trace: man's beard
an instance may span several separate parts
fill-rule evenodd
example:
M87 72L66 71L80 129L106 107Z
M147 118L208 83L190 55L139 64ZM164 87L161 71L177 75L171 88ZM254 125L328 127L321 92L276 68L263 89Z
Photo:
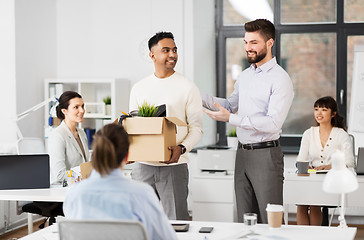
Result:
M254 64L259 62L265 58L267 54L267 49L266 49L260 53L259 55L257 52L255 57L248 57L248 61L251 65L252 64L254 63Z

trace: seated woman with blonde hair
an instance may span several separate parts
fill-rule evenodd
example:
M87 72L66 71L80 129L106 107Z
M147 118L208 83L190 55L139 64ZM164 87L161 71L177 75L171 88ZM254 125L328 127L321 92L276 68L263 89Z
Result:
M76 183L72 185L67 193L63 208L66 218L77 219L93 219L97 220L104 219L135 220L139 221L145 226L149 239L167 239L169 240L178 239L167 217L163 211L162 207L153 189L147 184L127 179L123 176L122 169L128 158L129 144L128 135L122 126L110 124L105 126L96 133L93 143L92 165L94 169L89 178Z
M337 150L343 150L345 157L345 162L347 167L354 167L354 161L352 141L347 133L343 117L338 114L337 103L331 96L319 98L314 104L314 115L317 125L305 131L302 138L300 150L297 159L298 162L310 161L310 168L314 168L316 170L327 170L331 169L331 155ZM297 205L297 225L321 225L322 221L321 206Z

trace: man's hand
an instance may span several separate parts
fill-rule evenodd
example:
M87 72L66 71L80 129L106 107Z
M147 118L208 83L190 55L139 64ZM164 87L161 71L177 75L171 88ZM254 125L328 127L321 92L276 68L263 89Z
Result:
M166 162L162 162L166 164L177 163L179 159L181 154L182 154L182 148L179 146L171 146L173 147L168 147L168 149L172 151L172 154L170 160Z
M215 120L219 121L228 122L230 117L230 112L226 109L217 103L214 103L214 106L220 111L212 111L207 109L203 109L204 112L210 117Z

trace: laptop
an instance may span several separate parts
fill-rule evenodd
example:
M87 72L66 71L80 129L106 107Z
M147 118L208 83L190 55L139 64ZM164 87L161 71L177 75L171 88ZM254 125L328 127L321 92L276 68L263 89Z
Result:
M49 154L40 154L38 155L0 155L0 190L11 189L29 189L50 188Z
M364 175L364 147L359 147L358 150L357 163L356 167L356 171L357 175Z

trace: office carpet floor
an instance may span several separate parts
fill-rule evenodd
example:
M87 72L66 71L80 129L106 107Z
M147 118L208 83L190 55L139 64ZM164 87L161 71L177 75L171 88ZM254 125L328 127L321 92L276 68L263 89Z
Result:
M26 236L28 231L27 228L27 226L25 226L7 233L0 235L0 240L14 240L19 239L22 237ZM349 227L357 227L357 233L355 239L356 240L364 240L364 225L349 225ZM39 230L38 226L43 222L42 219L41 221L36 222L33 224L33 228L35 232L36 231ZM294 225L297 223L293 222L289 222L290 225Z

